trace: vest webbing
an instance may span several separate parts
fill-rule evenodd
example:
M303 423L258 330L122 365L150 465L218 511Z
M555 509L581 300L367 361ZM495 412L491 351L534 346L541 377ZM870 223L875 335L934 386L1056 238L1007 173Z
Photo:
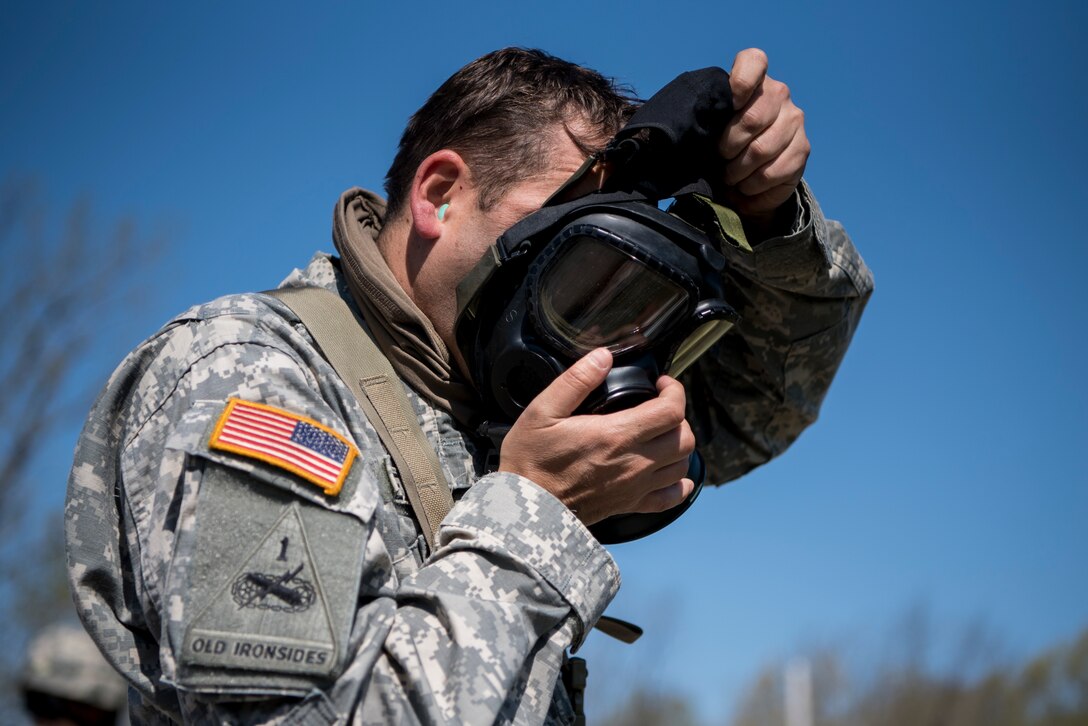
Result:
M281 301L295 313L309 332L323 356L353 393L393 459L411 505L429 547L433 552L439 526L453 505L451 491L433 447L423 432L402 384L391 365L343 299L335 293L320 287L278 288L264 293Z

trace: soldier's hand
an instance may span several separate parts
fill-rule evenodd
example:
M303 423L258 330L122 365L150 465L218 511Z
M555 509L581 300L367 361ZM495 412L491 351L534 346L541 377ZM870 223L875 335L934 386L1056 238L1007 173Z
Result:
M694 436L685 418L685 393L681 383L664 375L657 381L658 397L631 409L603 415L572 415L588 394L604 381L613 361L607 349L597 349L576 362L530 403L507 435L501 449L499 470L522 474L557 497L588 526L615 514L660 512L679 504L690 494L695 484L687 478L688 458L695 446Z
M720 141L719 148L726 161L724 181L727 186L727 202L742 216L751 218L768 217L791 196L801 180L811 148L804 129L804 112L793 103L787 85L767 75L768 61L765 53L758 49L746 49L737 54L732 67L729 81L735 112Z

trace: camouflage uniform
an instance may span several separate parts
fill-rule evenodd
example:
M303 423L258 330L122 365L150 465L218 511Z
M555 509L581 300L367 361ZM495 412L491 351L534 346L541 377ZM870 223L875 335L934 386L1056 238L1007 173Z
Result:
M264 295L234 295L188 310L125 358L96 403L77 448L66 514L71 578L83 621L115 665L133 684L133 720L322 723L530 723L570 721L570 703L556 680L566 647L579 645L620 585L613 559L559 501L523 477L485 471L485 456L445 413L408 390L423 430L434 445L457 499L430 554L390 458L350 392L320 355L306 330L283 304ZM694 414L716 481L736 476L784 449L813 418L871 291L871 276L838 224L826 222L806 191L794 235L764 242L749 259L734 255L736 302L747 319L713 360L702 362L690 387L700 400ZM211 447L231 396L306 418L351 442L360 452L335 496L275 464ZM334 258L318 254L305 270L293 273L283 284L324 286L351 300Z
M19 687L25 692L35 692L82 704L87 704L103 711L116 713L123 708L126 698L126 684L111 668L87 634L78 624L59 623L48 626L37 633L28 645L25 665Z

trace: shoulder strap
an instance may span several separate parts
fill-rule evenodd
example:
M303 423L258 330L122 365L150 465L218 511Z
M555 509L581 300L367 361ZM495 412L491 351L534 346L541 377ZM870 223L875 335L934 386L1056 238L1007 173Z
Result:
M264 293L281 301L298 316L317 344L322 354L357 398L367 417L393 458L415 515L420 524L429 547L433 551L439 525L453 506L452 495L434 448L420 428L416 414L393 367L362 326L345 301L337 294L320 287L278 288Z
M423 433L402 385L388 360L381 352L340 296L324 288L300 287L271 290L264 293L281 301L297 315L316 342L322 354L353 393L393 458L401 477L414 513L422 528L429 547L433 551L439 525L453 505L451 492L432 445ZM642 628L622 620L602 614L596 626L599 630L626 643L632 643L642 635Z

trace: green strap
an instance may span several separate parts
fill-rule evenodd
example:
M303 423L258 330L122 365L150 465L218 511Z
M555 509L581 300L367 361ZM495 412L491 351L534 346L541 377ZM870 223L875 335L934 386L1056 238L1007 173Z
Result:
M742 221L736 212L703 195L693 193L677 198L674 205L668 211L708 233L714 234L721 243L727 244L746 252L752 252L752 248L745 234Z
M393 458L412 507L429 547L433 552L439 526L453 505L451 492L434 449L420 427L416 414L395 371L343 299L327 289L315 287L282 288L265 293L283 302L297 315L309 332L323 355L356 397L370 422Z

